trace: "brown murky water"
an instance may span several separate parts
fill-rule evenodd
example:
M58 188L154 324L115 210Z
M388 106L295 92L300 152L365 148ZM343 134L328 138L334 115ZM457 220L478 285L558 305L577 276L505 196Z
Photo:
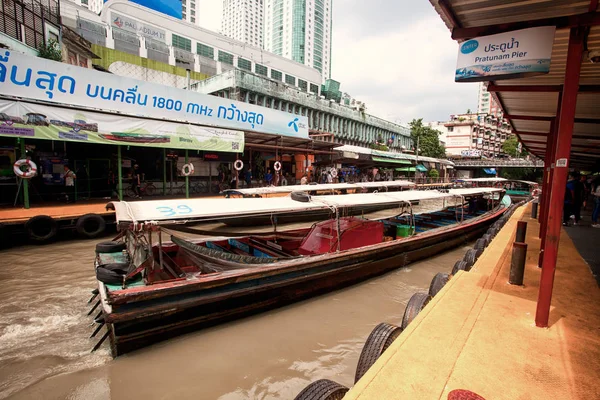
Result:
M89 352L97 339L88 339L93 329L86 304L94 284L92 265L95 241L72 241L43 246L27 246L0 252L0 398L29 399L291 399L309 383L320 378L328 378L351 387L361 349L371 330L380 322L400 323L407 302L414 292L427 289L432 278L438 271L448 272L456 260L462 258L467 247L460 248L351 287L283 308L183 336L112 360L106 346L94 354Z

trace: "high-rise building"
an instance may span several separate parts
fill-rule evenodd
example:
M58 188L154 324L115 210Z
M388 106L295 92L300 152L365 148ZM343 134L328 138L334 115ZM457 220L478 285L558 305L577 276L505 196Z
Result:
M257 47L263 48L263 37L264 21L263 0L223 0L223 17L221 23L222 25L221 34Z
M498 117L501 109L492 96L487 90L487 89L483 82L480 82L478 90L478 108L477 112L480 114L490 114Z
M321 72L325 80L331 77L331 39L332 17L332 0L265 0L265 16L264 45L266 50L312 67Z
M201 0L180 0L182 5L182 15L181 19L194 24L199 25L200 3Z
M105 0L70 0L78 5L82 6L97 14L101 12Z

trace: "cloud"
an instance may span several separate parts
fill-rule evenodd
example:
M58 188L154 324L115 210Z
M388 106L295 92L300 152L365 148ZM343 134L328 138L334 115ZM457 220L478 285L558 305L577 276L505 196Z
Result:
M475 111L477 106L477 84L453 83L457 52L457 44L450 37L450 33L428 1L418 0L333 0L332 74L332 78L341 82L341 90L366 103L368 113L393 121L407 123L414 118L422 118L426 121L447 120L450 114L463 113L470 109ZM222 14L222 0L200 0L202 13L199 17L201 26L214 31L220 31Z
M366 103L367 112L389 120L407 123L414 118L422 118L426 121L448 119L450 114L466 112L469 108L475 112L477 104L477 84L454 83L454 73L458 46L450 37L450 33L428 2L374 0L365 2L370 7L363 7L355 0L337 0L337 14L334 8L332 71L333 78L341 82L341 90ZM380 7L385 2L389 7ZM396 15L396 23L392 23Z

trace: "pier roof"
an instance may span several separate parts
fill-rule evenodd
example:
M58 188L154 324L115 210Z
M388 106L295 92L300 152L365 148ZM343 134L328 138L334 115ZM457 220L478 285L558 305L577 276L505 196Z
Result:
M504 117L510 121L514 132L529 152L543 159L549 147L548 137L556 120L560 97L565 80L570 29L576 26L586 30L584 54L582 59L570 161L570 166L580 169L591 169L598 166L600 155L600 78L600 60L592 63L589 56L592 51L600 52L600 14L598 10L598 0L527 0L516 2L449 0L429 0L451 32L452 38L460 42L476 37L541 26L556 26L549 73L532 77L489 82L487 89L504 111Z

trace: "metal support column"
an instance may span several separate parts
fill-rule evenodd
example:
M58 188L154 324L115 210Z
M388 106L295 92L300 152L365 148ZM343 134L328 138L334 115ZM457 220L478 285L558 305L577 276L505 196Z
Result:
M582 58L585 28L577 28L571 28L570 33L564 84L563 86L561 106L556 144L555 165L549 202L549 206L547 218L548 222L542 267L538 300L535 321L537 327L548 327L549 315L561 228L564 198L569 169L568 161L571 149L573 131Z
M185 194L186 198L189 198L189 176L185 176ZM185 164L188 164L188 149L186 149L185 152Z
M548 164L550 168L547 174L547 180L544 182L545 186L542 193L547 192L545 194L543 210L544 215L540 223L540 233L541 237L540 252L538 260L538 267L542 268L546 238L548 219L547 220L550 204L550 198L552 189L552 185L554 173L554 161L556 158L556 149L562 102L562 93L559 93L556 116L554 123L553 130L551 131L552 139L549 143L549 147L547 151L549 154L549 159Z
M118 197L121 202L123 199L122 175L122 162L121 147L119 144L117 147L117 167L118 185L117 187Z
M166 189L167 177L167 170L166 153L166 149L163 149L163 174L162 193L165 197L167 188Z
M23 190L23 202L25 210L30 208L29 191L29 183L28 179L25 179L21 178L21 183ZM25 141L24 139L20 139L20 156L21 160L26 158L26 154Z

